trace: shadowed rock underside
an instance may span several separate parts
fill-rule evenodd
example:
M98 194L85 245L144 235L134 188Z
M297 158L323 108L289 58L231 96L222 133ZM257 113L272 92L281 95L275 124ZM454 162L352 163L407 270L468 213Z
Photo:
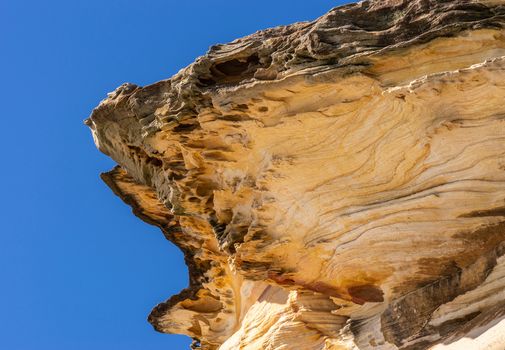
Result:
M101 178L130 206L139 218L162 229L163 234L183 251L190 276L190 287L153 308L148 320L160 332L185 334L195 339L192 347L210 350L351 349L505 349L505 135L505 1L433 0L364 1L335 8L316 20L264 30L232 42L211 47L208 53L169 79L144 87L126 83L107 96L86 120L98 148L119 164Z

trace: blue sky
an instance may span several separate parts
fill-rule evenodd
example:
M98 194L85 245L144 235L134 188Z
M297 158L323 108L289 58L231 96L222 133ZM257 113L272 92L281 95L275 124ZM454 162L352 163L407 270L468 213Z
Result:
M0 178L3 192L0 210L0 348L12 350L135 349L187 349L190 341L188 337L156 333L145 319L153 306L187 286L187 271L181 253L154 228L134 217L129 210L99 179L99 173L110 169L114 164L95 149L89 132L82 122L105 95L126 81L144 85L169 77L201 55L213 44L227 42L260 29L318 17L343 1L312 0L202 1L115 1L99 0L77 1L44 1L0 0L0 109L2 126Z

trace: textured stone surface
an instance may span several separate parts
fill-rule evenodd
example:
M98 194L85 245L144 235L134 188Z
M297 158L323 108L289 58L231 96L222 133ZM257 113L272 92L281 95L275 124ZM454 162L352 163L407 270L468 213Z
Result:
M101 102L88 120L97 147L120 165L101 177L145 221L155 225L184 252L190 275L190 287L155 307L148 319L160 332L188 334L201 349L457 349L504 349L505 272L505 1L370 0L335 8L317 20L264 30L228 44L212 46L209 52L171 78L145 87L125 83Z

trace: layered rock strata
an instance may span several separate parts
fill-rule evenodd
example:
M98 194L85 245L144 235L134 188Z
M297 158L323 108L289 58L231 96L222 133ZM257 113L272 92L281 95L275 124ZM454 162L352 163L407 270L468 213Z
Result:
M264 30L232 42L211 47L208 53L169 79L143 87L125 83L104 99L87 120L98 148L117 162L119 166L101 176L114 192L133 208L134 215L160 228L165 236L183 251L190 276L190 287L155 307L148 319L159 332L186 334L195 339L192 347L210 350L297 349L440 349L449 348L480 349L505 349L505 338L495 327L504 327L505 301L505 1L433 0L364 1L335 8L317 20Z

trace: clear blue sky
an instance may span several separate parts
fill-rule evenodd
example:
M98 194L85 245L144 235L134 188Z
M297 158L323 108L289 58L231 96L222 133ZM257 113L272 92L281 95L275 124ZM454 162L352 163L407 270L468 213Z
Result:
M199 1L112 1L108 0L58 1L0 0L0 109L2 132L0 139L2 152L0 177L3 195L0 205L0 349L13 350L102 350L188 349L189 337L159 334L145 320L153 306L187 286L187 271L181 253L154 228L134 217L129 210L99 179L99 173L110 169L114 164L95 149L89 132L82 122L105 95L126 81L144 85L169 77L201 55L213 44L227 42L260 29L318 17L343 1L315 0Z

